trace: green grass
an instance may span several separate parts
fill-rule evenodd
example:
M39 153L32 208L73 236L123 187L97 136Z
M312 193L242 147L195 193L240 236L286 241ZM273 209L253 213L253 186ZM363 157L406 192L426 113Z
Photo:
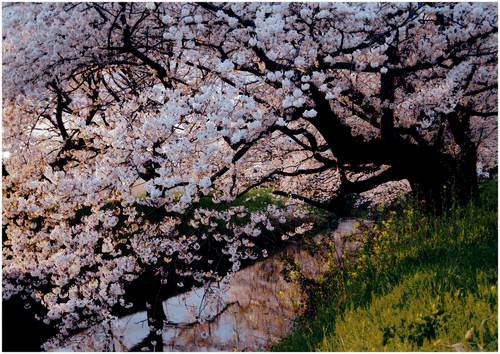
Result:
M230 205L238 206L243 205L248 207L249 211L258 211L265 207L269 204L274 204L278 206L283 206L282 202L277 198L272 195L272 187L259 187L261 188L256 188L249 191L242 196L235 199L233 203L224 203L222 210L228 209ZM217 204L212 201L212 195L207 195L200 203L202 207L213 209ZM135 196L136 199L143 199L147 197L147 192L143 192ZM182 193L174 193L176 196L175 200L178 201L182 195Z
M232 206L244 206L248 212L255 212L267 209L268 205L273 205L279 208L283 208L284 204L280 199L272 194L272 187L261 187L250 190L230 203L226 202L214 202L213 192L208 195L201 198L198 207L209 210L216 210L223 211L228 209ZM250 217L244 218L238 222L238 226L247 223ZM147 198L147 194L145 191L144 193L136 195L136 199ZM178 202L182 195L181 193L175 193L175 197L174 201Z
M229 203L222 203L218 210L227 210L231 206L245 206L249 212L254 212L266 209L268 205L274 205L277 207L283 207L284 205L282 201L277 197L272 194L272 187L263 187L259 188L256 188L249 191L242 196L236 198L233 202ZM214 209L217 204L212 201L212 196L208 196L204 197L200 203L200 207L208 209Z
M497 269L498 251L497 180L482 185L482 196L464 206L452 202L443 216L429 216L423 213L418 203L408 203L401 213L391 212L372 230L365 227L362 246L353 252L344 254L341 262L330 261L330 269L309 300L307 315L302 317L302 326L271 349L278 351L453 351L458 348L469 350L480 348L490 351L498 350L498 274Z

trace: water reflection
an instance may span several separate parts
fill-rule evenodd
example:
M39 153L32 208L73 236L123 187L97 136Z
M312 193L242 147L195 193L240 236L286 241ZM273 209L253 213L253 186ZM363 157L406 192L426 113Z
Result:
M257 263L238 272L231 281L229 290L220 297L218 302L209 305L206 300L212 289L198 288L189 293L174 297L164 301L163 307L168 323L163 327L163 351L243 351L265 351L275 342L286 335L294 325L293 318L298 314L303 295L298 286L285 282L283 274L284 264L278 256ZM85 351L120 351L141 350L141 342L150 335L146 312L144 311L93 327L71 338L62 350ZM318 256L311 255L306 249L293 245L285 251L296 259L305 273L313 277L319 277L325 265ZM334 241L340 255L341 236L352 231L354 224L361 221L345 220L340 222L336 231L327 235L315 237L315 241ZM348 247L356 247L355 242Z
M224 295L227 306L214 314L215 320L201 324L197 323L188 328L181 326L174 328L166 328L164 335L165 350L194 351L230 351L234 349L255 351L264 350L269 344L285 335L292 325L291 317L294 313L294 305L293 300L298 297L291 286L284 281L280 273L282 266L277 259L271 259L259 263L238 272L231 282L230 290ZM182 308L187 308L175 299L166 300L166 306L169 310L169 314L174 313L179 322L190 323L196 320ZM200 297L196 295L191 295L188 300L197 301Z

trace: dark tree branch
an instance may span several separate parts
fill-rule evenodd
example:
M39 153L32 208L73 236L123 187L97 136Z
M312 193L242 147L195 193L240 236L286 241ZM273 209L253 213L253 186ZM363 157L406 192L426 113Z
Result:
M498 116L498 111L494 112L482 112L476 111L472 109L459 104L454 108L459 111L467 113L473 116L487 117L492 116Z
M418 132L416 123L407 128L405 127L399 127L395 128L396 132L403 135L406 134L410 136L416 141L419 146L428 147L428 142L424 139L422 137Z
M377 175L361 181L343 183L341 187L341 192L345 195L353 193L361 193L372 189L386 182L400 180L406 177L402 174L397 172L397 170L391 167L386 170L378 174Z
M90 125L90 122L91 124L93 118L98 111L100 106L95 103L97 102L99 95L100 88L101 76L99 72L95 81L95 86L96 86L92 91L92 107L93 107L90 111L86 119L86 125ZM92 89L91 84L92 78L90 78L89 81L89 89Z
M380 81L381 82L380 89L380 97L381 103L393 103L395 94L394 76L393 73L389 71L381 74ZM394 114L393 109L386 107L382 109L382 113L380 125L380 132L382 139L392 139L394 135ZM388 63L392 64L396 64L398 62L397 57L397 48L391 45L387 49L385 54L387 55L388 59Z
M102 82L106 89L111 95L116 102L120 102L121 101L117 94L110 88L105 79L103 79Z
M443 148L443 136L446 124L446 115L442 114L441 117L441 123L437 134L434 142L433 147L439 150Z
M303 201L310 205L329 211L333 211L329 205L311 199L306 197L291 193L287 193L282 191L275 191L271 193L278 195L286 197L290 197L299 200Z
M333 167L337 167L335 166L322 166L318 168L304 169L298 170L294 172L289 172L279 171L277 170L272 172L270 176L273 175L292 176L307 175L321 173L328 170Z
M491 85L490 85L486 87L476 90L468 92L467 92L463 95L464 97L469 96L471 96L479 94L483 92L484 92L498 88L498 84L496 83Z
M56 93L57 97L56 116L56 121L61 134L65 141L69 136L64 125L62 118L62 112L72 101L67 95L63 101L63 95L62 88L61 90L53 80L48 85L54 89Z
M377 171L380 167L381 166L369 165L343 165L343 168L351 172L358 173L373 173Z

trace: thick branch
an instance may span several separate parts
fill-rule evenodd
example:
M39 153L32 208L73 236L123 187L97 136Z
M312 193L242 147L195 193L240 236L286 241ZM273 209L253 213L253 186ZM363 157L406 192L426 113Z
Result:
M498 116L498 111L490 112L482 112L476 111L462 105L458 104L455 108L460 111L463 112L470 114L472 116L488 117L491 116Z
M417 143L420 147L421 146L427 147L428 145L427 141L424 139L422 137L418 132L417 129L417 125L414 124L407 128L405 127L400 127L396 128L396 132L400 134L407 134L411 136Z
M494 89L498 88L498 84L496 83L489 86L476 90L468 92L463 95L464 97L467 96L471 96L484 92Z
M329 211L332 211L331 207L328 205L311 199L306 197L291 193L287 193L282 191L274 191L273 194L274 194L286 197L291 197L295 199L303 201L310 205Z
M63 122L62 117L62 113L65 108L71 103L71 98L70 100L67 96L65 100L63 100L63 94L62 89L61 89L56 85L55 80L48 84L54 89L57 95L56 117L56 121L59 129L63 138L65 140L69 137Z
M316 139L312 133L303 128L301 129L291 129L285 126L277 126L275 129L284 133L294 140L301 146L306 150L315 151L319 148L318 147ZM299 135L300 134L304 135L307 139L310 145L311 146L308 146L301 141L295 138L295 135Z
M372 189L384 183L391 181L400 180L406 178L401 173L397 173L395 169L391 167L375 176L369 178L365 180L353 182L349 181L345 184L342 184L341 189L342 193L345 195L353 193L361 193Z

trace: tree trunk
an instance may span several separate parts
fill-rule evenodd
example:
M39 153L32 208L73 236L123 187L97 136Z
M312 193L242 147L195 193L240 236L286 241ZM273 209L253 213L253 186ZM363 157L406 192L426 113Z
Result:
M461 150L458 163L459 168L458 168L460 175L458 176L460 180L459 187L460 189L458 191L461 202L465 202L472 197L476 196L478 192L477 161L477 148L473 142L468 142L461 146Z
M466 201L477 194L478 190L477 165L477 147L471 138L470 129L470 123L471 113L467 111L459 113L455 111L447 115L448 122L456 144L460 147L460 152L457 161L458 166L455 181L459 198L462 203Z
M408 180L414 193L425 201L425 208L428 213L433 213L440 214L443 212L444 202L448 199L445 195L445 191L449 188L450 183L453 183L454 178L455 162L449 155L435 156L424 156L410 168L408 168Z

